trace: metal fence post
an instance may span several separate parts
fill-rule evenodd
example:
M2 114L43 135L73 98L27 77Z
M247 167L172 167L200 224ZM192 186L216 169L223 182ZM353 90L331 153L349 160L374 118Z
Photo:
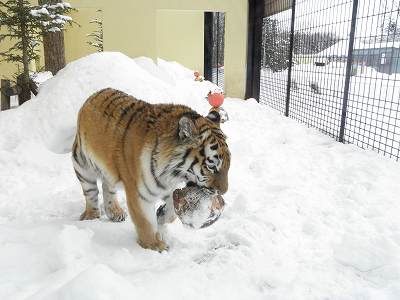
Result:
M261 65L262 57L262 31L265 2L264 0L249 0L248 27L247 56L246 86L245 98L255 98L259 103L260 93Z
M295 17L295 12L296 0L292 0L292 4L291 25L290 35L289 54L289 58L288 75L287 82L286 97L286 101L285 116L289 116L289 105L290 99L291 79L292 72L293 56L294 41Z
M206 80L212 81L212 25L213 19L212 12L205 12L204 15L204 76Z
M353 59L353 49L355 34L356 23L358 4L358 0L353 0L352 15L350 31L348 51L347 57L346 68L345 81L343 99L342 107L341 122L339 136L339 142L344 142L344 134L346 121L348 101L349 93L350 81L351 71Z
M219 37L220 33L219 22L220 13L218 12L214 14L216 14L216 22L217 26L216 31L216 58L217 56L216 63L217 67L216 65L217 70L216 75L216 83L219 87L219 62L220 64L219 57ZM215 25L215 23L213 20L213 25Z
M10 94L9 96L10 88L10 82L9 80L1 79L1 86L0 107L0 111L10 109Z

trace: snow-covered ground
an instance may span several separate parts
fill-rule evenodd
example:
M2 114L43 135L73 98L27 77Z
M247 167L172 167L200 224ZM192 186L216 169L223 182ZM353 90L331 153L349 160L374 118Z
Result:
M224 213L216 223L206 229L196 230L184 228L178 219L170 226L168 241L171 247L168 252L160 253L140 248L136 243L136 233L130 220L120 223L113 223L104 218L94 221L77 221L85 203L78 183L73 173L69 153L78 109L84 100L94 91L107 86L118 88L150 102L167 102L186 103L205 115L209 107L204 97L214 86L208 82L195 82L191 71L175 63L159 60L157 65L147 58L131 59L119 53L103 53L89 56L72 63L42 85L38 96L18 108L0 113L0 299L79 299L237 299L400 299L400 169L398 164L371 151L364 151L353 145L343 145L290 119L282 117L274 110L250 100L227 99L224 105L231 120L223 125L232 154L229 191L224 197L227 203ZM122 190L120 195L125 206Z

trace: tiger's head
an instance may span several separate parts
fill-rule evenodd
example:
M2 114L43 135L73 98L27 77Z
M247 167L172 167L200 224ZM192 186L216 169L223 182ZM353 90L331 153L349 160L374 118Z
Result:
M230 165L230 152L226 142L226 137L220 128L220 117L219 113L215 111L211 111L205 118L194 112L190 112L182 116L179 120L178 132L180 144L183 150L178 167L179 170L188 185L195 185L207 187L211 190L220 194L226 193L228 186L228 173Z

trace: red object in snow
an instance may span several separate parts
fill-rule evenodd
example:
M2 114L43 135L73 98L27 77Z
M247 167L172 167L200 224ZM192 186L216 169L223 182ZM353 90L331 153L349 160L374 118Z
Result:
M198 71L194 71L194 75L196 78L200 76L200 72Z
M224 95L225 94L216 92L212 93L210 92L208 95L208 101L211 106L215 108L217 108L221 106L223 104L224 100Z

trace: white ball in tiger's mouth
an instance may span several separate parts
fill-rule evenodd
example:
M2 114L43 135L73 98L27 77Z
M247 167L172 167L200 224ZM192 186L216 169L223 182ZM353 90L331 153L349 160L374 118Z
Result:
M207 227L214 223L220 216L223 210L225 203L221 195L216 195L206 188L202 188L197 186L188 186L184 188L175 190L173 194L175 212L184 225L197 229Z

